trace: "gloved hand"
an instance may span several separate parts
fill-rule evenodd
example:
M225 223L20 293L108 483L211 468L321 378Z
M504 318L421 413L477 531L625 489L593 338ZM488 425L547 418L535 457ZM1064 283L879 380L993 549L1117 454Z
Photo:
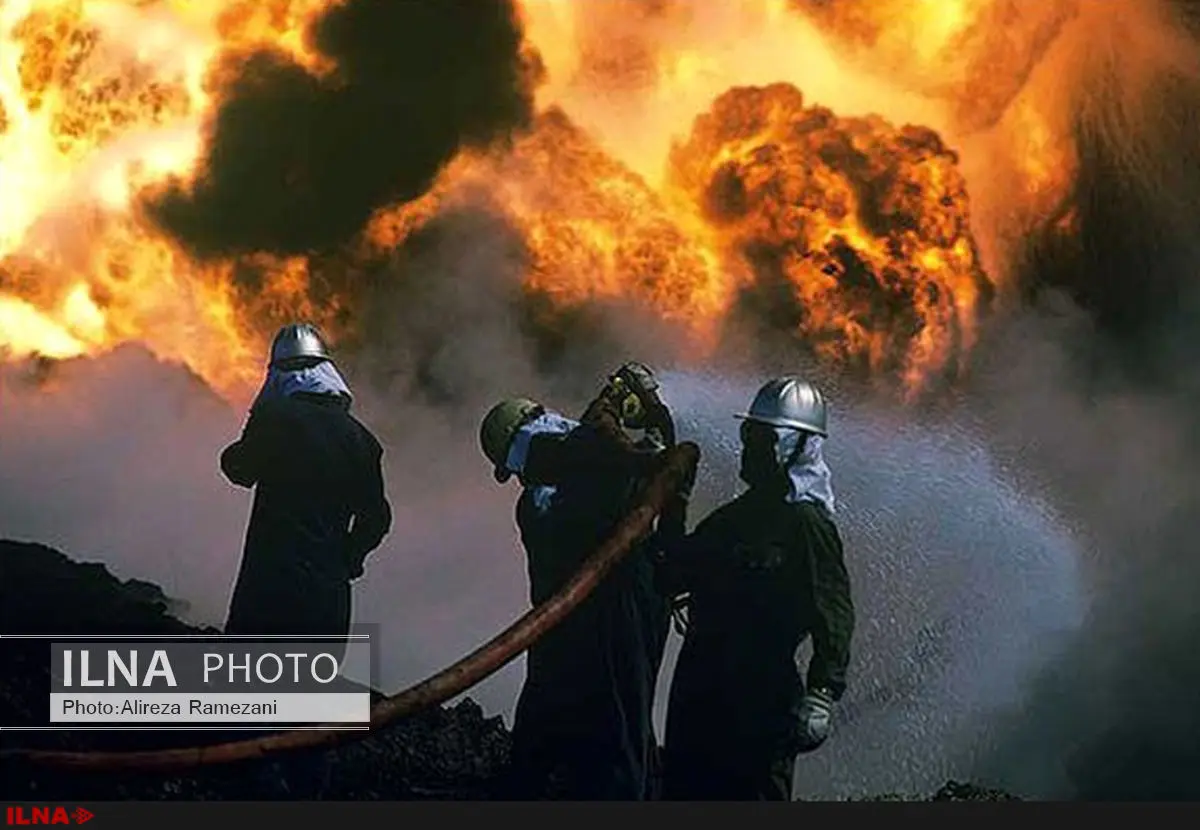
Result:
M832 696L827 690L817 688L810 690L803 698L797 711L797 717L794 747L799 754L813 751L820 747L830 736L832 728L832 719L835 703Z
M642 420L647 435L653 438L656 443L663 448L673 447L677 442L674 422L670 412L664 404L658 402L647 411Z
M665 409L657 393L659 385L651 370L643 364L632 361L624 364L610 377L606 392L617 403L620 410L622 425L632 429L641 429L647 427L649 414Z

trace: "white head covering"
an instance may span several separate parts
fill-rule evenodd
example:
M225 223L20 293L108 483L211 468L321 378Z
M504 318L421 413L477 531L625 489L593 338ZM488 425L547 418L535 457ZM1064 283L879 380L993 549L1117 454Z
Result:
M822 448L824 441L823 437L794 429L776 427L776 452L778 463L785 468L789 483L789 489L785 499L789 502L811 501L824 505L832 515L835 511L835 499L831 479L831 472L823 457ZM801 437L806 437L805 443L800 445Z
M558 413L548 410L520 428L511 442L505 468L512 473L519 476L523 473L529 448L533 437L540 434L552 434L565 435L579 426L579 422L565 417ZM527 488L539 512L545 512L550 506L557 488L547 485L538 485Z
M252 408L265 401L281 399L299 393L318 394L340 396L352 402L352 395L345 381L332 362L327 360L306 368L290 369L275 367L269 368L263 385L255 400Z

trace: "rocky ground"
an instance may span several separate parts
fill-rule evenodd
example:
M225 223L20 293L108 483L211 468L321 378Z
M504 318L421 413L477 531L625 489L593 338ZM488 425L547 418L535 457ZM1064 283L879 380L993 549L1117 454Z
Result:
M509 736L501 717L487 718L476 702L469 699L426 712L330 753L330 780L324 797L333 800L486 800L495 796L494 786L508 755ZM135 580L119 581L100 563L79 563L45 546L0 540L0 631L10 634L173 634L213 632L190 627L173 616L174 603L152 584ZM287 789L298 761L287 758L274 767L253 761L187 775L75 774L40 769L9 761L0 772L6 797L15 800L252 800L309 797L305 792ZM17 725L38 722L35 713L45 708L49 690L46 645L24 643L5 645L0 676L0 725ZM19 733L5 733L2 746L34 745L67 748L137 748L195 743L197 733ZM921 801L1014 800L1007 794L952 781L932 796L883 795L870 800Z

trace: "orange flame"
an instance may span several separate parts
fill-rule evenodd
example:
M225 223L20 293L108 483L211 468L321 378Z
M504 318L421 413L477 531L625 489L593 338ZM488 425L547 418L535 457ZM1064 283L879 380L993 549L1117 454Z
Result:
M364 251L395 246L450 201L483 198L521 230L530 257L524 287L557 308L613 299L629 300L688 326L701 347L712 349L739 293L758 279L746 248L782 210L806 216L805 246L788 236L788 273L806 316L797 333L832 359L865 358L871 366L896 365L910 388L953 361L950 340L968 345L979 305L980 265L1001 285L1012 231L1060 215L1075 163L1062 101L1041 95L1036 69L1076 15L1097 14L1068 0L1032 4L1017 0L749 0L739 3L524 0L519 3L528 38L547 68L534 130L494 152L459 155L424 199L380 211L363 233ZM354 314L352 298L312 297L319 265L304 258L253 257L201 266L149 225L136 210L138 191L169 176L192 177L218 97L210 72L223 52L266 46L284 51L316 74L333 68L305 39L306 25L331 3L324 0L5 0L0 7L0 353L62 357L93 352L132 339L189 366L230 400L244 400L257 382L264 342L276 320L305 315L335 329ZM778 130L801 114L786 105L768 130L733 130L724 146L692 144L670 163L672 149L692 131L693 121L731 88L790 83L813 105L843 120L835 130L891 180L877 184L903 203L910 187L923 194L900 210L917 228L886 235L866 229L846 168L807 162ZM874 283L905 282L916 319L871 318L871 306L825 272L837 237L869 267ZM723 165L732 165L761 213L732 223L706 215L703 192ZM910 124L934 130L953 152L931 151L922 163L891 164ZM767 186L793 187L796 163L807 170L820 194L815 202L787 204L765 196ZM239 286L247 269L260 277L253 292ZM701 167L680 179L680 159ZM792 168L762 160L781 152ZM971 222L945 235L940 223Z
M142 340L164 357L185 362L221 391L235 396L255 380L259 335L246 329L231 289L231 265L197 267L174 244L149 230L132 209L138 188L172 174L189 175L202 149L202 126L214 103L205 87L205 71L221 51L267 45L283 50L318 72L323 60L308 50L302 36L304 25L324 4L310 0L258 2L93 2L89 0L7 0L0 8L0 267L0 349L18 355L73 356L127 340ZM280 263L281 290L304 263Z
M492 209L509 220L523 235L530 263L523 283L527 291L549 300L555 308L572 308L596 301L631 299L667 319L681 323L701 349L714 345L715 325L732 299L711 234L696 213L656 192L640 177L612 159L558 110L551 108L540 116L532 131L509 148L483 155L462 155L446 170L427 197L394 210L379 212L365 235L376 249L394 248L445 205L486 195Z
M826 358L899 372L910 391L918 389L929 376L950 370L972 344L980 297L991 287L979 266L969 224L965 186L954 156L932 131L914 127L896 130L878 118L839 119L826 109L805 107L800 92L783 84L762 88L736 88L719 97L711 112L698 119L690 139L671 154L676 182L708 207L709 216L721 227L727 246L755 263L755 270L769 280L785 278L797 303L798 330Z

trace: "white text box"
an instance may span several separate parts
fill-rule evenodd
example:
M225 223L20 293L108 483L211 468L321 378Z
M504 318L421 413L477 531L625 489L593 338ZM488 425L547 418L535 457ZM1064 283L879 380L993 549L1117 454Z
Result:
M142 723L165 724L233 723L369 723L371 703L369 693L213 694L162 693L144 694L83 693L51 693L50 723Z

